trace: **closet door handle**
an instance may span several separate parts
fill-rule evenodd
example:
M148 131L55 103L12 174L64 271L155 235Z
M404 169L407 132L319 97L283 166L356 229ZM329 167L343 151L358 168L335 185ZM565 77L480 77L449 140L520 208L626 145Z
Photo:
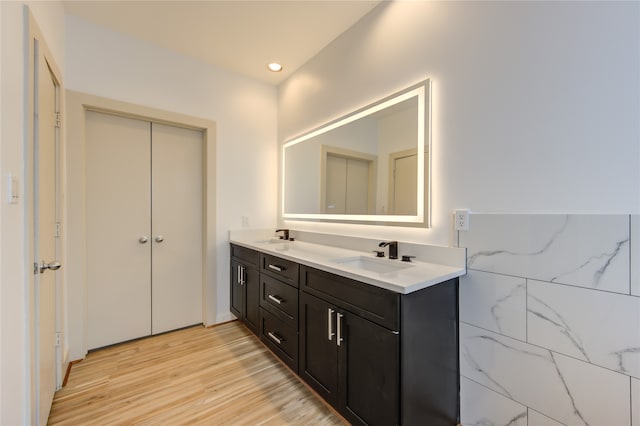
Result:
M164 236L162 235L158 235L157 237L156 235L155 241L158 243L160 243L164 241Z
M148 242L148 237L144 235L140 237L139 238L138 240L140 244L144 244Z

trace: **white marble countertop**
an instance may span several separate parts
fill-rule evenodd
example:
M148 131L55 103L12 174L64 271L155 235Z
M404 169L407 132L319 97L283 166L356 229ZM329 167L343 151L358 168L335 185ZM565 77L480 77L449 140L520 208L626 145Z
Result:
M385 258L377 258L373 252L366 252L301 241L284 241L271 238L260 238L250 234L232 232L230 236L231 243L249 248L299 263L304 265L403 294L414 292L465 274L467 270L463 267L451 266L417 260L410 262ZM356 259L363 259L366 265L366 269L350 261ZM383 272L377 272L372 269L379 269Z

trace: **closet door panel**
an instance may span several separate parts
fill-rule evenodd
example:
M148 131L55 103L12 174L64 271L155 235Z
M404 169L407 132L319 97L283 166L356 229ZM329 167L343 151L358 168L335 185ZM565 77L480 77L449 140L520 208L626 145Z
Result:
M203 135L200 131L153 123L152 128L152 300L152 333L154 334L202 322L203 238L202 174L203 166Z
M102 113L86 111L86 196L88 280L88 348L92 349L148 335L151 331L149 318L151 314L151 270L150 175L150 123ZM138 240L146 236L150 240L143 244Z

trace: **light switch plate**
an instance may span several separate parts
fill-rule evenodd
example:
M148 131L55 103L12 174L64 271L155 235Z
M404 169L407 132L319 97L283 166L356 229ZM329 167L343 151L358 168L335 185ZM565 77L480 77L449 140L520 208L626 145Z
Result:
M8 186L7 191L7 200L9 204L17 204L19 199L19 190L18 179L9 173L7 183Z

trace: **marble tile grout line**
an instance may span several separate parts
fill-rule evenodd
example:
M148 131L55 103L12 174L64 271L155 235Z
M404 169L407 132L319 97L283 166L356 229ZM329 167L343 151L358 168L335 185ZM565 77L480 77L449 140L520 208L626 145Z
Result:
M573 360L577 361L618 374L630 378L630 379L635 377L627 373L612 369L608 367L573 356L566 353L555 350L553 350L535 343L533 343L510 336L467 322L463 321L458 321L462 324L476 328L490 333L495 334L504 338L509 339L543 350L566 357ZM636 379L640 380L640 378Z
M501 273L499 272L482 270L478 269L468 268L467 271L471 271L482 272L482 273L499 275L507 277L517 278L541 282L556 285L571 287L576 289L580 289L600 292L613 295L618 295L622 296L640 298L640 295L637 295L628 293L624 293L607 290L591 287L586 287L574 284L571 284L553 281L549 281L542 279L538 279L530 277Z

